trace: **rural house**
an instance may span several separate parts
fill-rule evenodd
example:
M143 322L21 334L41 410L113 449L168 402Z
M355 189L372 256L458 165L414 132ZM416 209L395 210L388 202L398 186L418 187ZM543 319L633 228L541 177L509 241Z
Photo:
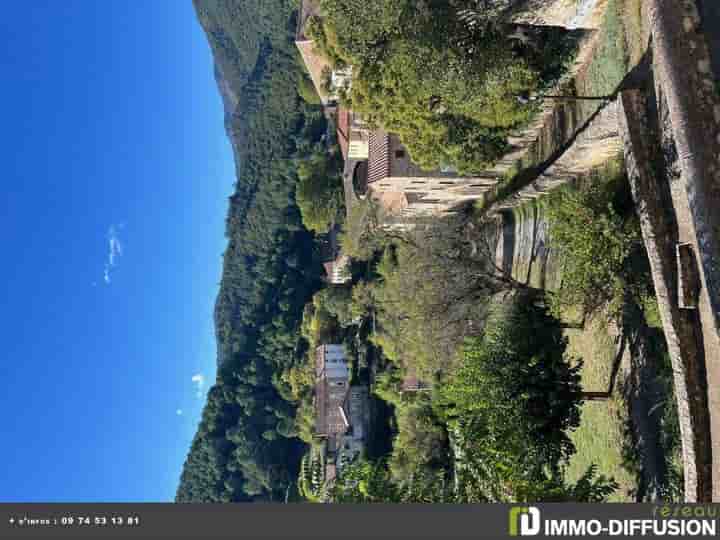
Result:
M339 470L363 450L367 436L369 421L369 392L366 386L349 386L349 372L343 347L338 344L320 345L316 350L315 372L316 376L315 399L315 436L324 442L325 460L325 481L332 481Z

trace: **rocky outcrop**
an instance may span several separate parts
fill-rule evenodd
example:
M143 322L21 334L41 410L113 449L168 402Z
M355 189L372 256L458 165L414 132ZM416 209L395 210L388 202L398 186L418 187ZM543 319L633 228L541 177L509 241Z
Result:
M603 0L582 0L576 3L565 0L527 0L519 2L514 9L511 18L514 22L537 25L543 25L562 26L573 29L578 28L599 28L600 17L594 16L604 2Z
M221 97L226 118L233 115L239 103L239 97L222 73L222 69L216 61L214 67L214 76Z

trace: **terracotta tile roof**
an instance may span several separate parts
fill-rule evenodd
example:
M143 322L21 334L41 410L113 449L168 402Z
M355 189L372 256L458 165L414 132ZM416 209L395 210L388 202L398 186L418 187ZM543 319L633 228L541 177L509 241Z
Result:
M368 169L368 184L381 180L389 176L390 172L390 154L389 138L388 134L380 130L376 130L370 133L369 140Z

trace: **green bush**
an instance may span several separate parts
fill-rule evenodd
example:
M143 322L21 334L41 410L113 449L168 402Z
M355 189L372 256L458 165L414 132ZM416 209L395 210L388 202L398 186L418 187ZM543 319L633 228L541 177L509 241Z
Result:
M306 75L298 77L297 89L300 96L305 102L311 105L321 105L321 100L315 88L311 79Z
M441 391L452 434L458 472L458 498L471 502L566 501L602 501L617 487L613 480L597 474L596 466L591 466L576 484L566 484L563 470L575 448L568 434L580 423L579 403L581 399L580 374L581 362L570 363L565 357L566 341L557 321L527 300L513 307L496 310L488 320L484 336L467 342L461 365Z
M481 441L489 455L497 456L504 455L510 460L521 460L524 473L535 474L549 466L555 468L575 451L568 432L579 425L580 375L581 361L572 365L564 356L567 344L559 324L542 309L525 302L509 307L498 308L488 319L483 337L469 340L464 348L461 364L444 387L442 392L448 418L460 422L467 438L469 429L473 434L472 440Z
M325 148L317 149L308 157L299 161L297 171L299 180L296 192L296 201L301 213L303 224L307 229L320 233L327 232L333 223L337 222L341 218L344 205L343 190L340 166L341 161L339 155L334 153L329 154Z
M346 98L354 109L367 119L400 136L415 162L429 170L449 163L464 173L475 172L495 162L507 149L507 136L510 131L525 126L536 111L536 106L519 102L518 97L547 87L556 81L576 49L578 38L583 32L556 28L515 25L488 13L487 8L475 10L476 24L470 26L457 12L470 7L467 2L417 2L410 0L322 0L324 19L311 21L310 29L321 51L339 68L349 63L353 69L353 84Z
M655 297L648 294L642 294L640 300L642 309L646 323L649 327L662 330L663 326L657 299Z
M580 307L589 314L603 305L610 304L611 311L617 313L621 308L625 286L624 274L626 260L639 237L635 222L625 220L614 207L613 200L619 182L623 181L624 177L596 175L591 182L579 187L570 187L562 190L552 198L547 207L550 229L550 246L558 251L563 264L561 289L551 298L552 311L559 318L568 307Z

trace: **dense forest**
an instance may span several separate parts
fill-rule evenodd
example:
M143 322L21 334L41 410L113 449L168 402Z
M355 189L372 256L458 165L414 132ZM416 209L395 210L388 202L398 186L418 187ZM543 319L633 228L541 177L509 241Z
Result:
M294 403L280 375L304 355L298 339L304 305L318 287L321 268L316 258L312 235L303 226L295 200L297 157L319 140L326 129L321 112L298 97L302 74L292 40L293 8L290 0L194 0L198 18L207 35L215 59L216 76L225 107L225 124L235 152L237 175L234 194L230 198L226 226L227 245L215 315L218 349L218 379L209 393L202 420L187 457L176 498L180 502L218 502L285 499L297 474L304 445L296 436Z

